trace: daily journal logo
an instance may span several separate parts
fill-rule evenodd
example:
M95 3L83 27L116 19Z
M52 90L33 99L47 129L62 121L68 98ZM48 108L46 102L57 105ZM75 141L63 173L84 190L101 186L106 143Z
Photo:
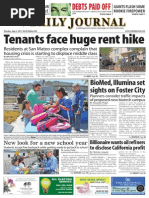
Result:
M1 15L0 25L3 26L40 26L44 25L45 21L45 0L5 0L4 2L3 0L3 5L1 9L0 15Z

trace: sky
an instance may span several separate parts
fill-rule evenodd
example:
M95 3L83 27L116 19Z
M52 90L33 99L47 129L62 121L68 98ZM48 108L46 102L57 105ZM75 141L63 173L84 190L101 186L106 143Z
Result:
M26 80L22 79L24 80L4 80L4 83L11 83L22 84L33 83L35 81L43 80L45 79L40 79ZM56 80L46 79L46 81L55 81L64 82L79 83L81 85L82 85L85 83L81 80L77 80L79 79L73 80L75 79L71 80L58 80L54 79Z

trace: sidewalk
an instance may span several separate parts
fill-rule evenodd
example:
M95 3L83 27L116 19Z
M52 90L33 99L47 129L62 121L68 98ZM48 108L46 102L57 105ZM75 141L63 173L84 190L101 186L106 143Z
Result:
M74 129L71 129L72 133L88 133L88 123L86 122L82 123L81 122L80 128L80 132L78 132Z

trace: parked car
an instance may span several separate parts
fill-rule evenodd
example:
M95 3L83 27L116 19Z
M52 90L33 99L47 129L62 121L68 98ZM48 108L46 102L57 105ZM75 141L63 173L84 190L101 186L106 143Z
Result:
M101 68L104 68L109 66L110 65L115 65L115 63L109 59L107 59L102 61L101 62Z
M19 109L18 104L16 103L13 104L13 109Z

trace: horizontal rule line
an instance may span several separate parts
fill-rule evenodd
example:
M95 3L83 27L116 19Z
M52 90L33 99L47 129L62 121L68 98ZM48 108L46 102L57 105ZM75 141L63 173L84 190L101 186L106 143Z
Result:
M130 32L132 31L128 32L94 32L94 34L98 34L101 33L99 34L108 33L106 34L111 33L115 34L116 33L116 34L119 33L123 33L128 34L132 33L137 34L144 34L147 32ZM34 34L39 33L47 33L45 34L50 33L48 32L4 32L4 34L9 33L18 34L23 33L27 33L31 34L36 33ZM80 33L84 34L84 32L62 32L58 33L60 32L50 32L52 34L52 33L57 34L62 34L60 33L64 34L77 33L77 34ZM91 32L85 32L86 33L93 33ZM95 29L90 29L93 30L97 30ZM77 31L79 30L77 29L76 29ZM86 30L85 28L84 30Z

